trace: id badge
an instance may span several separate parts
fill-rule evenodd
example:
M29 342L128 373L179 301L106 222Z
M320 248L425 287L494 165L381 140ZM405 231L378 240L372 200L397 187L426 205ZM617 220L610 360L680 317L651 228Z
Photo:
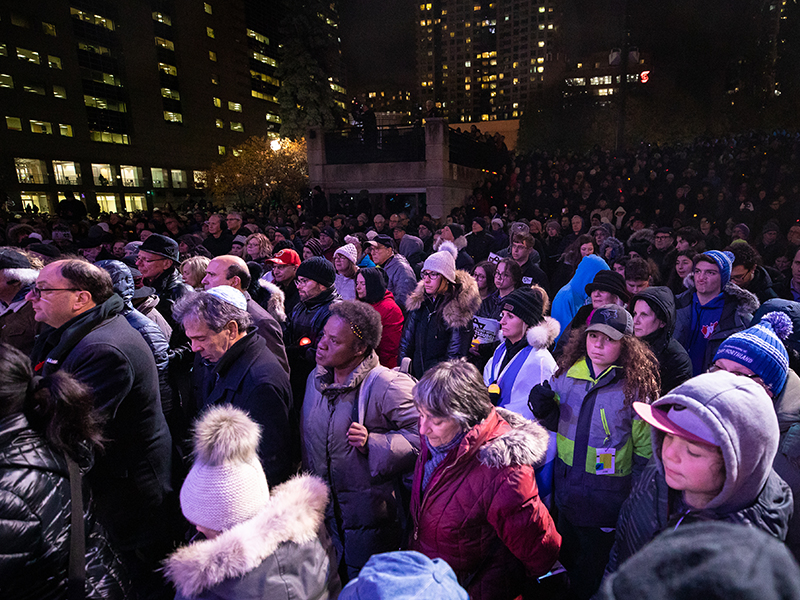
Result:
M596 448L596 475L611 475L615 474L615 457L616 449L612 447L610 448Z

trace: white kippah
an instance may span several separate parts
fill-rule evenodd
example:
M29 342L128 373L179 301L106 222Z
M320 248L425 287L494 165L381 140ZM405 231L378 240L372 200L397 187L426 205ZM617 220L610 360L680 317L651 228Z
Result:
M207 293L225 302L232 305L241 310L246 312L247 308L247 301L243 293L232 286L223 285L221 286L217 286L206 290Z

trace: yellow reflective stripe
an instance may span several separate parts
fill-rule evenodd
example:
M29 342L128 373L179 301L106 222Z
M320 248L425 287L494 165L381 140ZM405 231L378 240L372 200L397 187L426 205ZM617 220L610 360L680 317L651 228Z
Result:
M615 451L615 474L606 476L626 476L630 474L632 470L632 461L633 443L630 437L624 445ZM596 474L597 455L597 449L591 446L587 448L586 463L585 468L587 473L592 474Z
M574 441L567 438L559 433L557 436L557 448L558 456L566 465L571 467L573 463L574 445Z
M554 395L554 399L556 403L560 405L560 395L559 393L555 393Z
M606 434L607 438L610 438L611 434L610 435L610 430L608 426L607 420L604 407L600 409L600 414L605 434Z
M651 428L649 424L640 419L634 419L632 422L632 435L634 448L634 452L638 455L648 458L652 458Z

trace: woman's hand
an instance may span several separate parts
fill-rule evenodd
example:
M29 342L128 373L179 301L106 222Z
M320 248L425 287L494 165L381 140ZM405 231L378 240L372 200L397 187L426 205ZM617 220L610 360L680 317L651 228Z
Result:
M363 454L366 454L368 449L366 445L369 435L368 430L361 424L354 422L350 425L347 434L349 444L354 447Z

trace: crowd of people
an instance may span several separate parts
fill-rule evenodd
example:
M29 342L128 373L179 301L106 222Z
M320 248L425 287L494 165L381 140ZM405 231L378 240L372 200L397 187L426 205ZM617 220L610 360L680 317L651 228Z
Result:
M20 215L8 221L0 255L0 586L4 598L63 598L78 586L91 598L474 598L647 598L657 582L663 597L679 597L683 589L775 590L775 597L800 598L800 517L800 377L800 137L778 133L706 140L675 148L639 147L626 154L514 155L449 214L437 219L426 213L325 214L318 197L301 211L166 209L89 218L67 200L56 215ZM744 578L735 568L745 558L764 567ZM720 558L734 542L740 550L727 563Z

